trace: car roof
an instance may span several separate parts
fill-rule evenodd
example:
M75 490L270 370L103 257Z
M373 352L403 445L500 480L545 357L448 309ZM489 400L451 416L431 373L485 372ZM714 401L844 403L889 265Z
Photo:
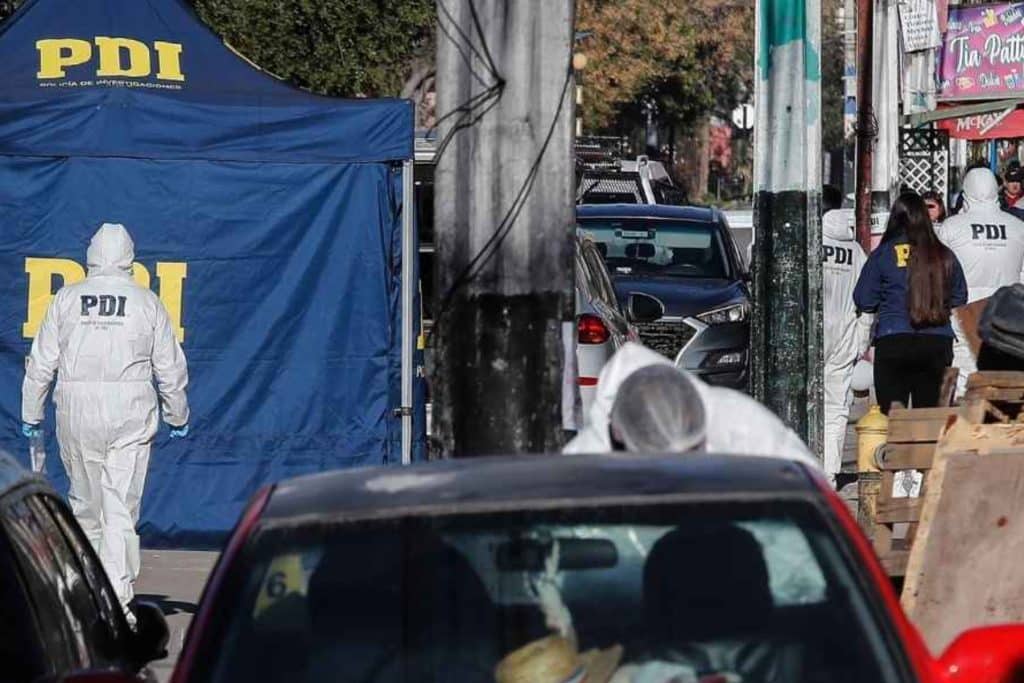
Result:
M0 498L9 491L23 484L30 482L40 482L43 480L39 476L35 475L25 468L6 452L0 449Z
M702 455L686 456L627 456L569 455L463 458L408 466L349 469L311 475L282 482L274 490L262 514L264 522L293 522L397 517L409 514L437 514L550 506L567 507L597 500L626 499L640 503L655 502L669 496L675 499L769 499L819 495L819 491L806 466L782 458Z
M679 206L648 204L581 204L576 207L576 214L578 219L598 218L647 218L683 220L708 223L719 223L720 212L715 207L699 206Z

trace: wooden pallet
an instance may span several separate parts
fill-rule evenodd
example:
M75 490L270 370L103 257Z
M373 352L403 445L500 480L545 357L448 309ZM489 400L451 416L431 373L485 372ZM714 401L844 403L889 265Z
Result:
M937 445L932 468L927 478L919 525L907 565L902 596L903 607L917 625L934 653L942 651L956 634L971 626L1024 621L1024 580L1014 568L1024 550L1024 529L1019 522L1024 516L1024 423L972 423L962 415L949 427Z
M919 524L929 488L941 483L941 474L937 479L931 472L934 466L937 443L959 417L963 417L963 425L1024 424L1024 372L978 372L969 377L967 393L961 406L909 410L895 405L890 411L887 442L879 456L880 475L861 475L860 522L870 538L883 565L891 576L904 576L915 540L920 534ZM924 473L924 481L918 497L899 497L893 494L899 472L914 470ZM943 394L953 391L954 371L945 378Z
M994 371L973 373L969 378L963 404L965 418L972 424L1024 422L1024 372Z
M883 566L891 576L904 576L921 513L928 472L931 468L936 445L941 435L950 423L956 419L959 409L953 407L917 409L894 408L890 410L887 442L880 454L879 463L881 474L879 478L877 498L874 502L873 516L867 530ZM899 497L893 494L899 472L918 471L925 474L925 483L919 497ZM869 510L872 502L865 501Z

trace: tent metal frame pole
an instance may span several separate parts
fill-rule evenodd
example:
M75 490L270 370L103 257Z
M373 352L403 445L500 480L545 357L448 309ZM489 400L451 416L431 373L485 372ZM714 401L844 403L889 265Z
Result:
M402 247L401 304L402 317L401 334L401 406L402 432L401 453L403 466L412 463L413 413L413 376L414 352L417 336L414 328L415 314L414 307L416 286L414 268L416 236L414 230L414 161L410 159L403 162L402 171Z

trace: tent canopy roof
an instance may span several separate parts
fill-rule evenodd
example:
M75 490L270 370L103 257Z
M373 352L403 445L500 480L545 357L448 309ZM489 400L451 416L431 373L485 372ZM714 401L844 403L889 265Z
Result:
M411 102L401 100L348 100L320 97L294 88L253 67L218 39L182 0L28 0L0 29L0 154L35 156L96 156L302 163L382 162L409 159L413 153L413 114Z

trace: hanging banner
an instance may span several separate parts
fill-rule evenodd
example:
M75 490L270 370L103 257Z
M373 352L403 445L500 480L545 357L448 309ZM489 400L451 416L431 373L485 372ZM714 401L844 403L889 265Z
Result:
M991 5L951 8L938 71L938 98L945 100L968 99L994 99L1024 95L1024 1Z
M933 49L942 45L935 0L900 0L899 7L899 14L905 53Z

